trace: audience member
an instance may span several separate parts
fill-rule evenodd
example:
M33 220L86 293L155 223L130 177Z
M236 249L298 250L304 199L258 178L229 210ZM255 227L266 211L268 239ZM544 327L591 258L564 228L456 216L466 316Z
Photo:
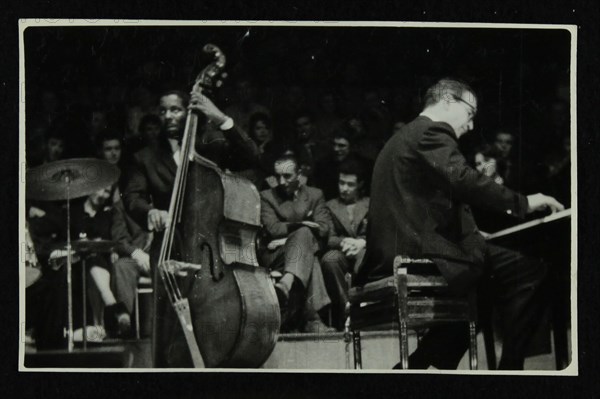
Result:
M562 139L562 145L549 156L545 163L546 171L547 169L546 183L550 192L562 203L568 207L571 202L571 154L570 135L565 135Z
M282 330L286 331L297 326L299 317L299 327L305 332L320 332L329 331L317 313L331 302L324 283L321 268L316 255L327 238L330 221L321 190L300 184L298 163L295 158L286 155L276 160L274 165L275 175L279 183L278 186L261 192L261 220L267 233L268 245L260 251L261 263L272 270L280 271L283 275L275 285L278 299L282 313Z
M59 131L56 125L46 133L45 142L45 154L43 162L44 163L57 161L63 159L65 154L66 148L66 141L65 137L64 132Z
M139 137L141 137L142 147L146 145L155 146L157 145L159 139L161 127L161 122L160 118L156 115L152 114L147 114L140 120L139 129ZM134 153L138 151L132 151Z
M499 149L496 147L485 145L476 150L474 158L475 169L486 176L491 178L498 184L502 185L505 182L501 175L500 166L498 160L503 158Z
M252 115L249 124L249 134L258 147L260 160L259 167L254 170L251 174L246 176L256 185L258 189L262 189L267 183L265 179L273 174L273 166L276 159L283 151L283 146L277 142L274 136L271 118L266 114L258 112Z
M323 159L318 162L315 168L314 179L315 185L323 191L326 200L334 198L338 195L338 189L339 169L341 164L346 161L352 160L356 163L363 163L365 169L371 169L367 165L368 161L362 158L354 153L355 148L350 131L343 129L338 129L333 135L331 146L331 152Z
M360 117L352 116L343 123L343 128L351 132L357 155L372 162L374 162L381 148L382 143L372 137L369 131L367 130L363 121Z
M500 177L501 176L505 185L512 189L522 189L526 182L526 178L523 174L525 170L520 163L520 159L515 158L513 149L515 138L513 134L505 130L499 130L495 135L493 144L499 153L499 158L496 160L503 165Z
M308 179L310 185L314 180L314 170L316 165L319 160L323 159L326 154L327 150L323 144L318 142L315 138L318 134L312 116L307 112L299 113L295 120L295 124L296 140L288 147L294 154L299 163L300 173Z
M250 79L244 78L235 82L236 90L236 101L225 109L225 113L231 117L244 131L249 132L249 126L251 117L257 113L267 114L270 118L270 111L263 105L256 102L256 87Z
M384 142L390 137L391 123L391 116L387 104L376 89L365 90L363 97L363 106L360 113L361 118L369 134L369 138L375 142L378 149L382 147Z
M326 286L332 302L333 325L339 330L343 328L346 302L348 301L348 287L345 277L346 273L356 274L364 256L366 244L367 215L369 204L369 198L364 196L365 178L365 170L359 162L348 160L340 164L338 176L338 197L327 202L326 204L331 216L330 230L327 245L328 250L323 256L321 262Z
M316 139L327 142L332 139L334 132L339 128L343 121L338 114L336 99L334 93L331 91L323 91L319 97L318 107L315 113L315 123L317 131L321 133L321 137Z

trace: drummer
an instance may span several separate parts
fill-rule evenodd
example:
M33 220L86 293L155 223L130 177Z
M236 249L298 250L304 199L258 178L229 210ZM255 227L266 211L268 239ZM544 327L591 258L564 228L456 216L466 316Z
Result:
M101 324L102 307L104 307L104 325L107 333L112 336L126 335L130 330L130 317L124 305L118 302L110 287L111 265L111 257L116 259L116 255L112 254L91 252L87 254L75 254L73 259L76 263L84 256L90 276L94 283L90 290L90 299L94 298L93 293L98 293L99 300L95 307L93 301L95 323ZM110 240L113 215L113 209L108 201L110 197L110 187L105 187L83 198L71 201L71 240ZM66 253L64 249L67 238L67 220L66 209L63 207L59 215L50 214L30 219L31 232L39 254L47 254L50 268L58 270L66 263Z

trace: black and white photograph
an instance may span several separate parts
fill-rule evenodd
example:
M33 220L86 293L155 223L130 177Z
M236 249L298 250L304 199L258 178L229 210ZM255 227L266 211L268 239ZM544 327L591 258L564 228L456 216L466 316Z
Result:
M295 372L554 375L574 376L579 374L577 328L577 26L485 23L228 21L22 19L19 23L20 66L19 153L21 180L19 195L19 239L20 371L106 371Z

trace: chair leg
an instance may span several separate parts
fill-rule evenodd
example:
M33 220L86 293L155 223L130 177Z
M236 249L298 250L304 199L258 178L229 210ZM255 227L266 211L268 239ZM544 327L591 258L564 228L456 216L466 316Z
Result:
M491 320L485 320L482 324L481 328L483 336L488 367L488 370L496 370L497 358L496 360L495 342L494 333Z
M400 324L399 333L400 355L400 363L402 369L409 369L408 361L409 357L408 340L408 333L406 321L402 320L399 324Z
M136 294L134 300L135 323L135 333L136 339L140 339L140 321L139 300L139 292L136 288Z
M362 353L361 342L360 331L354 331L352 332L353 340L353 344L354 364L354 368L357 369L362 369Z
M470 370L477 370L478 368L477 340L477 334L476 323L472 321L469 322L470 345L469 349L470 359Z

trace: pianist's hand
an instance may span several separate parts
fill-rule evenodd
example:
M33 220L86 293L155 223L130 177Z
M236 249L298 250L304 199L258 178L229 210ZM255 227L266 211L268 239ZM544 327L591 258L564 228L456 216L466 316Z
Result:
M527 196L528 204L528 213L550 209L552 213L564 210L564 206L560 203L554 198L540 193Z

